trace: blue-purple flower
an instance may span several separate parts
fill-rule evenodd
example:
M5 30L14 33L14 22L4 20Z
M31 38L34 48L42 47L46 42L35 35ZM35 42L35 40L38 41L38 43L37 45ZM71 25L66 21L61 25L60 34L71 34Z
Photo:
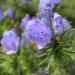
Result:
M7 15L9 19L13 19L15 17L15 13L13 8L9 8L7 11Z
M27 23L26 34L29 39L36 43L38 49L41 49L51 42L52 37L52 33L48 26L44 25L45 24L41 21L36 19L34 20L32 20Z
M3 10L0 6L0 22L3 18Z
M29 15L26 15L22 20L20 26L21 30L24 31L25 31L25 29L29 20L31 19Z
M43 10L47 8L48 7L50 7L51 11L54 7L54 5L52 0L39 0L39 3L38 8L41 10Z
M54 12L54 16L52 24L53 28L55 32L55 33L59 35L60 33L61 35L64 30L64 26L63 19L59 14L55 13Z
M24 46L25 49L29 40L26 35L24 31L21 36L21 40Z
M46 10L41 11L41 13L37 15L40 19L41 21L45 23L45 25L49 25L50 23L50 18L51 16L50 15L51 13L49 8L44 9Z
M38 6L40 10L43 10L47 8L48 6L51 10L56 6L54 5L61 4L61 0L39 0L39 6Z
M19 39L17 35L14 30L7 30L9 31L5 31L3 34L3 37L1 41L1 44L3 48L5 53L8 55L17 53L19 49Z

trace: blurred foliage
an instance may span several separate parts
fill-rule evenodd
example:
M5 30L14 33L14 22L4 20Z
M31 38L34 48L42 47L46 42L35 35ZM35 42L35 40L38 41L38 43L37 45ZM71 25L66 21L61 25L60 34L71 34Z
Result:
M25 17L23 16L27 13L29 13L34 10L36 13L37 9L37 5L38 1L36 0L26 0L30 3L26 5L21 4L21 0L0 0L0 6L3 7L4 10L6 10L11 7L14 8L14 9L16 13L14 14L16 14L16 18L18 18L18 19L22 17ZM24 1L25 0L23 0L23 1ZM23 5L23 6L22 7L22 5Z
M75 20L75 0L62 0L62 2L61 6L58 10L60 13L61 14L65 17L65 16L70 20Z

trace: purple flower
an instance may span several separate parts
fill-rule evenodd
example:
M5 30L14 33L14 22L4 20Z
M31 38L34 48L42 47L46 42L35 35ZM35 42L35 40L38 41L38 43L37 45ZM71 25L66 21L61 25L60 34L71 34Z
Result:
M50 8L49 10L48 8L44 10L39 14L36 16L40 17L40 20L46 24L44 25L49 25L50 23L50 16L51 18L50 13Z
M51 42L52 37L52 33L48 26L44 25L44 23L42 21L38 20L34 19L36 20L32 20L28 22L26 32L27 37L31 40L36 43L38 49L41 49Z
M22 19L20 26L21 30L24 31L25 31L25 29L29 20L30 20L30 17L31 16L27 15Z
M17 53L19 49L19 39L14 30L8 30L10 31L6 31L3 33L3 37L1 41L1 44L4 49L4 52L8 55Z
M3 18L3 10L0 6L0 22Z
M26 35L24 31L21 36L21 40L24 46L25 49L26 47L26 46L29 40Z
M13 19L15 17L15 13L13 9L11 8L10 7L7 11L7 15L9 19Z
M43 10L47 8L48 6L51 10L56 6L54 5L61 4L61 0L39 0L39 6L38 6L40 10Z
M39 0L39 4L38 8L41 10L43 10L47 8L48 7L50 7L51 11L54 7L54 4L52 0Z
M62 18L59 14L55 13L54 12L54 16L52 24L54 30L56 34L62 34L62 33L64 29L63 19Z

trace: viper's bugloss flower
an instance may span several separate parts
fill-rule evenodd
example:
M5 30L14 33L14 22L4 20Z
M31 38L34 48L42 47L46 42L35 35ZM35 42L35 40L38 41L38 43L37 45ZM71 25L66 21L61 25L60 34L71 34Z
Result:
M61 4L61 0L39 0L39 6L38 6L40 10L46 9L48 7L52 10L55 6L56 5Z
M64 30L64 26L63 19L59 14L55 13L54 12L54 16L52 24L54 30L56 34L62 34L63 30Z
M48 7L50 7L50 9L53 9L54 7L53 1L51 0L39 0L39 4L38 7L40 10L44 10L45 9Z
M21 30L24 31L25 31L26 25L27 27L27 23L30 19L30 16L28 15L26 15L22 20L20 26Z
M7 15L9 19L13 19L15 16L15 12L13 8L8 8L7 13Z
M0 21L2 21L3 17L3 10L0 6Z
M50 23L50 18L51 16L50 15L51 13L49 8L46 8L46 9L41 12L41 13L37 15L40 19L41 21L45 23L45 25L49 25Z
M29 39L36 43L38 49L41 49L51 42L52 37L52 33L48 26L44 25L44 23L42 21L35 19L36 20L32 20L27 23L27 25L26 34Z
M8 55L17 53L19 49L19 39L17 35L14 30L7 30L9 31L5 31L3 34L3 37L1 41L1 44L3 48L5 53Z
M24 31L21 36L21 40L23 44L24 48L26 48L26 46L29 40L26 35Z

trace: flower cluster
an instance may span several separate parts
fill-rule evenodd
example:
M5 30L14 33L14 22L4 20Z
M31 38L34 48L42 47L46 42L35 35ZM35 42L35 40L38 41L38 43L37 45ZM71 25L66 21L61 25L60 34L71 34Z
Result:
M23 32L23 36L24 34L23 39L24 41L22 42L26 41L24 42L27 43L26 40L27 39L31 40L31 41L35 42L36 45L38 49L42 49L43 48L47 45L51 43L52 39L53 37L54 39L54 35L53 34L61 35L64 31L66 29L68 28L66 27L70 27L65 25L68 25L68 21L60 16L58 13L54 12L54 17L52 18L51 14L50 16L52 9L51 11L51 7L47 6L48 4L48 3L52 2L53 6L55 4L60 4L61 2L61 0L51 2L53 1L49 0L46 0L46 2L43 2L46 4L41 3L44 1L42 0L40 0L39 6L40 4L42 8L43 7L40 13L36 15L38 16L31 18L30 19L29 15L27 15L23 18L20 26ZM46 6L43 6L44 5ZM25 39L24 38L25 36Z
M42 9L39 14L35 17L32 17L32 18L28 15L27 15L23 18L21 22L20 27L22 31L22 35L21 38L24 45L24 47L26 47L26 43L27 44L29 40L35 43L38 49L42 49L43 48L52 42L52 40L55 36L53 34L61 35L64 31L65 29L69 29L70 31L70 26L68 26L68 24L67 20L61 17L58 13L54 12L54 16L52 19L51 13L53 8L50 8L52 7L48 5L56 6L54 5L56 4L60 4L61 2L61 0L56 0L58 1L52 0L47 0L43 3L42 4L43 0L40 0L39 3L39 9L43 8ZM18 51L19 47L19 42L18 37L14 31L8 30L10 31L7 31L3 33L3 37L1 41L1 43L3 47L5 50L6 54L16 53ZM11 8L9 8L7 12L8 12L8 16L11 20L14 16L14 10ZM2 10L0 10L1 14L2 12ZM12 40L10 39L13 38ZM8 45L7 43L8 41Z
M38 9L38 11L41 11L35 15L37 16L30 17L32 16L29 14L25 15L24 18L22 18L19 28L20 28L21 32L20 36L17 35L16 29L10 30L5 31L3 34L2 38L0 42L3 49L3 51L6 55L10 55L19 53L20 49L20 45L21 41L24 47L25 48L27 49L27 44L31 42L32 43L34 43L36 47L35 48L39 50L43 49L48 46L48 48L53 41L55 44L55 39L57 39L57 37L61 36L64 32L65 31L71 31L71 26L70 26L68 21L56 12L55 12L52 10L56 7L54 6L61 4L61 0L39 0ZM14 13L14 9L10 8L7 11L7 15L9 19L14 19L15 15ZM46 70L45 68L41 70L43 75L47 75L49 74L48 69ZM1 7L0 10L0 22L3 18L3 11ZM39 75L35 72L31 72L33 73L30 75ZM24 2L25 5L27 3L26 0L23 0L25 1L21 0Z

